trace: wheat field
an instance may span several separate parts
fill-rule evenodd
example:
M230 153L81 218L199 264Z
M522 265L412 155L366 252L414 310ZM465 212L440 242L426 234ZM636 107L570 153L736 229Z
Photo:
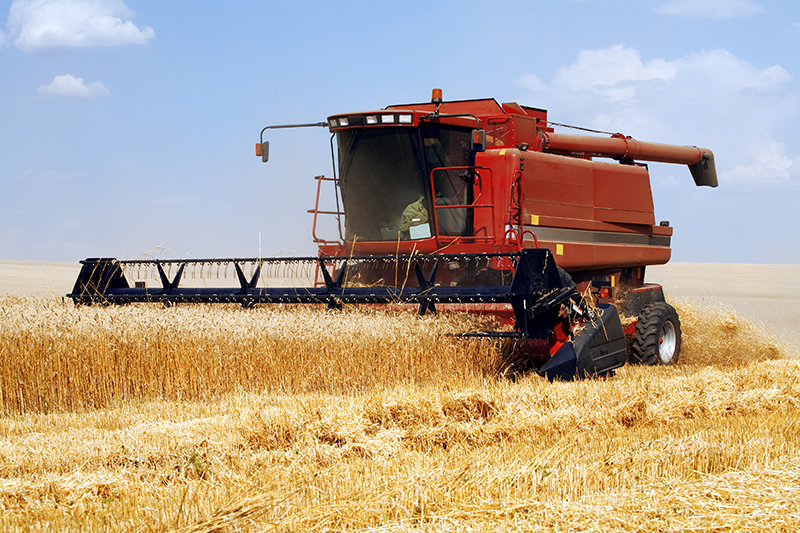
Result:
M353 308L334 313L311 307L173 306L76 307L55 299L0 297L0 506L3 531L529 531L793 531L800 527L800 367L795 350L729 309L699 301L677 301L685 336L680 364L672 367L626 366L607 379L552 384L536 376L506 377L498 346L494 342L458 339L451 334L484 325L464 315L427 316Z

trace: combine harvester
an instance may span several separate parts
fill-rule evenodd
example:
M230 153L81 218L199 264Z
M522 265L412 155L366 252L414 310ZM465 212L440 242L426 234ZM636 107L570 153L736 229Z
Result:
M235 302L247 307L262 303L323 303L334 309L350 303L417 304L420 315L444 306L510 317L514 330L467 334L507 339L506 349L518 370L533 370L551 379L569 379L606 374L630 361L647 364L671 364L677 362L681 341L680 321L674 309L665 301L661 285L644 283L646 266L667 263L673 230L666 221L656 225L647 161L688 165L697 186L718 186L713 154L707 149L639 141L618 133L609 137L555 133L545 110L487 99L444 102L437 88L430 103L389 106L379 111L332 115L326 122L264 127L255 153L267 162L270 144L262 138L267 129L295 127L327 127L332 133L333 178L318 176L312 235L320 250L317 257L122 261L110 258L87 259L70 296L76 304L122 304L134 302ZM207 280L220 271L234 273L238 283L224 287L189 287L182 283L186 271ZM336 217L340 239L333 241L316 238L318 216ZM319 210L323 182L333 187L336 211ZM149 279L158 280L157 286L147 287Z

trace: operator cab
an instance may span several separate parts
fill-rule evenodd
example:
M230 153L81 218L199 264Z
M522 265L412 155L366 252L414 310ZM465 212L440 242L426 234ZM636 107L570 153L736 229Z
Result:
M333 135L331 142L332 158L336 159L333 179L318 175L317 205L314 210L314 239L320 246L375 243L371 251L381 251L394 241L407 252L416 248L416 241L426 241L422 248L432 250L459 240L474 240L478 232L485 241L488 212L494 205L484 197L480 171L475 165L476 153L485 151L487 135L471 105L477 103L480 115L503 111L494 100L455 102L455 113L438 113L442 101L440 89L434 89L431 103L390 106L380 111L333 115L325 122L266 126L261 133L261 142L256 144L256 153L265 163L269 158L269 142L262 137L267 129L307 127L327 127ZM318 213L336 215L339 223L339 242L318 239L315 232ZM336 183L337 211L319 211L319 191L322 181L332 181ZM486 208L479 215L475 217L476 208ZM339 196L344 206L339 206Z
M433 206L466 206L473 202L472 173L470 169L474 164L474 153L470 148L472 130L468 127L419 120L415 115L383 114L372 116L349 116L329 119L336 136L338 146L339 182L345 213L345 238L349 241L389 241L426 239L433 237L438 225L438 235L465 236L472 234L472 209L468 207L443 208L434 210ZM391 124L399 121L401 116L411 123L407 125ZM343 119L348 126L343 128L339 125ZM375 127L370 127L369 122L376 122Z

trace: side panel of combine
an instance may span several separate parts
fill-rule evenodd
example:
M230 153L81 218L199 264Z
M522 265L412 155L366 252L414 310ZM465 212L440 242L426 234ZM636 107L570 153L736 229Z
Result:
M653 203L651 191L649 174L645 167L592 161L593 179L594 221L645 226L639 229L645 233L655 224Z
M540 245L552 249L560 266L568 271L623 268L666 263L670 257L670 239L673 228L655 226L649 176L646 168L634 165L622 165L534 152L525 154L524 228L534 233Z
M526 214L533 215L590 221L594 219L594 186L592 162L580 159L557 156L535 152L531 152L525 156L524 187L524 206Z

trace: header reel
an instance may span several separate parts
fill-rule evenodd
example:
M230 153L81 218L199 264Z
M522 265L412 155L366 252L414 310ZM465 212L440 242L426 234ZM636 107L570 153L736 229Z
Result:
M111 258L85 259L79 277L69 297L77 304L122 304L156 302L168 305L187 302L236 303L246 307L266 303L324 304L332 310L346 304L384 304L403 303L419 305L419 314L436 311L438 304L506 303L511 305L515 318L514 331L464 334L473 337L505 338L513 348L515 359L526 362L516 366L524 370L534 368L538 373L551 379L570 379L608 373L626 362L626 344L616 307L601 305L593 310L581 298L568 275L556 266L552 253L546 249L524 249L519 252L478 254L283 258L188 260L144 260L122 261ZM183 283L187 272L196 279L198 271L204 286L193 287ZM210 287L215 269L218 277L222 269L222 286ZM237 284L224 283L230 269L236 276ZM147 287L148 279L155 279L158 286ZM143 271L146 279L129 283L130 278L142 277Z

